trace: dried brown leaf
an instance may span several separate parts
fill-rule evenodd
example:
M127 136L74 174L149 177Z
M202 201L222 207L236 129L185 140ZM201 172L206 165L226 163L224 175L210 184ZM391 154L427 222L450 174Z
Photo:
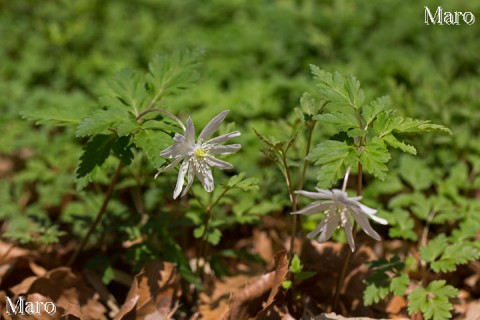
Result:
M275 260L275 270L264 275L248 285L241 291L234 295L230 298L229 307L226 313L222 319L237 320L256 318L263 319L263 318L273 304L278 293L280 287L288 272L288 259L284 250L276 255ZM266 298L266 303L262 305L265 300Z
M19 284L11 288L10 291L15 294L14 298L17 299L19 295L26 294L28 299L36 297L45 297L46 301L51 301L56 305L57 309L56 315L72 315L84 320L102 320L106 319L105 313L106 309L99 301L98 295L79 277L72 273L70 269L65 267L61 267L49 271L43 276L35 276L26 278Z
M254 277L247 275L237 275L230 277L224 277L216 280L214 284L214 289L210 294L202 293L200 295L201 303L200 301L199 311L202 319L221 319L228 308L229 297L241 290L247 282L252 280Z
M123 306L115 317L115 320L124 320L133 319L137 320L170 319L170 315L176 304L180 295L179 278L172 263L157 261L146 265L140 273L136 275Z

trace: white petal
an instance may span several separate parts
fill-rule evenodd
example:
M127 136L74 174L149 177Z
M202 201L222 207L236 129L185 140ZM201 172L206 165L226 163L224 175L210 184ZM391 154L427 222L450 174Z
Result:
M333 189L331 190L335 198L338 201L343 203L346 204L350 202L347 193L339 189Z
M209 149L209 153L214 154L229 154L237 151L242 148L240 144L233 144L231 145L227 145L223 146L217 145L214 146Z
M227 115L228 115L229 111L228 110L222 112L212 119L205 127L200 134L198 138L199 141L203 141L207 139L216 131Z
M173 198L175 199L180 195L184 182L184 178L189 166L189 162L188 161L184 161L181 166L178 174L177 183L173 194Z
M321 243L325 242L330 239L333 233L337 227L339 223L340 219L339 215L334 214L328 216L328 220L326 220L325 227L316 240Z
M347 240L352 251L352 253L355 249L355 243L354 238L352 232L353 227L351 222L348 218L345 222L345 229L344 229ZM356 233L356 230L355 231Z
M307 237L311 239L315 238L323 229L326 223L327 218L323 218L321 221L313 231L307 234Z
M317 192L311 192L303 190L299 190L294 192L297 194L299 194L312 199L332 199L332 195L329 191L329 194Z
M185 142L185 137L182 135L178 133L175 133L174 138L173 136L173 140L177 142L177 143L181 143Z
M326 201L322 202L317 201L312 203L301 209L293 212L290 214L298 214L309 215L323 212L327 210L331 207L335 205L334 202L330 201Z
M164 150L160 153L161 156L169 158L174 158L188 154L188 145L185 143L177 143L173 145Z
M357 201L357 205L360 209L362 211L368 215L371 216L377 213L377 210L374 209L364 205L358 202Z
M207 163L211 166L217 167L218 168L222 170L231 169L233 168L233 165L227 162L223 161L211 156L210 156L206 158Z
M382 218L378 217L374 215L369 215L370 218L376 222L380 224L387 225L388 225L388 221Z
M242 134L238 131L234 131L223 135L221 135L212 139L208 140L208 144L220 144L229 140L236 137L240 136Z
M195 171L197 178L201 181L202 185L207 192L212 192L214 188L214 182L211 170L209 166L205 163L200 163L198 169L197 167Z
M367 215L363 213L358 211L358 209L353 208L349 208L348 211L352 214L354 218L360 226L365 233L374 239L378 241L382 240L381 239L380 235L372 228L368 220Z
M187 185L184 189L181 196L185 196L190 189L193 183L194 179L194 171L193 166L189 166L188 171L187 181Z
M186 125L185 139L185 143L190 146L194 145L195 143L195 128L192 120L190 116L187 120Z
M326 197L330 198L330 199L334 197L334 195L332 191L327 189L321 189L316 187L315 189L316 189L318 193L324 195Z
M158 176L158 175L162 173L170 170L174 167L181 161L186 157L178 157L168 165L160 169L159 170L155 176L155 180Z

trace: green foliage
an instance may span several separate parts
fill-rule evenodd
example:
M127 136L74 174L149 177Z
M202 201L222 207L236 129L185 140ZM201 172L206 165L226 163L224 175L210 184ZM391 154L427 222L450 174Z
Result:
M145 129L140 131L136 134L134 138L134 142L136 146L143 149L151 163L154 168L159 168L166 162L165 158L161 157L159 152L167 147L171 144L171 137L162 131Z
M357 110L361 108L365 99L365 93L360 87L360 83L354 76L346 77L342 76L339 72L332 73L319 69L316 65L311 65L311 70L320 92L320 93L323 98L339 107L352 107ZM350 119L342 119L344 121Z
M469 241L455 242L450 244L446 236L444 235L439 235L434 239L429 241L427 245L420 248L421 259L430 264L431 269L435 272L445 272L454 271L457 265L465 264L471 261L477 260L480 256L480 251Z
M408 304L408 311L410 315L416 312L420 312L421 311L426 320L432 319L437 320L447 319L451 318L450 310L454 309L451 303L449 303L449 299L458 296L458 290L450 285L446 285L446 280L437 280L432 282L425 288L417 288L409 295Z
M398 256L393 256L389 261L383 258L366 264L372 268L372 274L366 278L364 282L367 285L363 295L364 304L368 306L378 302L386 297L389 293L393 293L395 295L402 296L405 292L410 280L407 274L403 272L405 265Z
M204 49L198 49L193 51L186 50L182 52L171 55L157 55L149 65L150 74L147 75L147 82L149 86L149 90L153 97L151 104L152 105L167 95L172 94L178 94L179 92L188 88L199 79L199 75L198 70L201 64L204 53Z
M326 188L334 184L337 180L341 178L348 167L355 165L358 161L358 154L354 147L344 142L328 140L317 145L308 156L307 159L311 161L316 165L320 165L321 166L317 177L319 186Z
M381 141L377 140L373 140L368 144L366 145L361 153L360 157L360 161L365 169L376 177L383 180L386 176L388 169L387 164L391 157L386 147Z
M159 152L171 143L173 134L180 129L154 111L136 119L148 106L165 109L184 118L188 114L205 123L217 112L228 106L242 136L238 139L243 146L241 160L234 160L235 169L258 180L259 189L246 195L239 187L229 190L212 214L223 223L214 228L222 231L246 223L257 223L263 215L290 210L281 173L257 152L261 145L251 128L256 128L266 137L276 137L288 150L287 166L293 170L302 165L306 141L302 129L316 124L312 145L318 145L330 139L348 147L349 155L308 169L305 178L307 186L315 183L315 173L324 170L318 177L320 187L331 187L342 177L347 166L342 161L351 158L354 165L360 160L369 174L380 178L388 173L383 182L366 176L364 198L375 204L389 222L389 236L416 242L421 231L427 229L432 240L447 231L445 251L432 254L433 260L426 264L434 271L452 270L477 253L478 243L475 237L480 228L479 207L475 195L480 183L480 145L478 139L480 116L475 88L478 81L476 52L480 49L477 28L466 34L463 28L423 28L421 24L405 23L405 17L416 16L418 9L399 0L393 0L388 7L378 1L359 3L302 1L298 2L192 1L104 1L101 6L90 0L48 2L32 11L28 0L3 2L0 17L2 36L0 76L2 142L0 146L0 159L15 166L0 177L0 216L6 233L18 241L39 244L58 240L57 230L73 237L82 236L97 211L118 158L129 165L124 169L115 197L122 196L122 202L109 206L108 217L99 228L100 233L120 220L129 225L140 228L139 216L171 215L173 220L198 227L193 218L182 220L186 211L198 217L203 208L193 199L185 200L189 209L169 203L174 175L152 181L153 169L166 164ZM146 260L161 257L176 261L183 276L197 282L175 237L183 237L171 220L158 226L166 234L149 233L149 238L124 259L123 265L139 265ZM97 135L111 137L107 159L101 160L103 149L91 159L78 162ZM185 48L208 47L209 56L202 68L203 77L196 87L190 86L198 77L200 55ZM314 89L304 65L320 62L323 68L340 72L330 73L312 67L319 91ZM448 8L475 12L480 9L478 2L464 2ZM125 230L104 239L105 246L119 247ZM85 190L77 191L73 182L80 165L89 173L76 181ZM296 117L291 113L303 91L312 91L300 100ZM440 123L451 128L455 135L437 134L449 131L432 123ZM364 95L357 79L344 73L359 75L366 89ZM219 185L227 184L228 179L218 172ZM373 147L367 155L362 154L374 142L386 147ZM162 243L165 254L151 250ZM160 56L148 63L158 52L172 52ZM50 218L50 222L37 220L38 215ZM266 150L269 155L279 156L275 149ZM18 111L32 124L18 118ZM119 137L129 138L117 144ZM374 98L389 93L390 97Z
M365 170L379 179L384 180L388 171L388 163L391 157L388 146L416 155L416 149L393 135L394 132L400 134L418 132L442 131L451 134L450 129L440 125L433 124L429 121L417 120L396 116L394 110L390 109L390 98L382 97L364 105L365 95L360 87L360 83L355 77L345 77L337 72L333 74L322 70L315 66L311 66L312 72L319 88L320 95L338 111L314 116L314 120L335 126L337 141L329 141L321 143L315 147L307 158L320 167L318 174L319 186L325 188L331 187L342 177L349 166L354 167L359 160ZM346 132L347 138L342 138Z

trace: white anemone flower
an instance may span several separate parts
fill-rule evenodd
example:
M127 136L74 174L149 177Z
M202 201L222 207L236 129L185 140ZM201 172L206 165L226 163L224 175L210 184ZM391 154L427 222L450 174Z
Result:
M176 186L172 197L176 199L182 191L182 197L186 194L191 187L195 176L201 181L202 185L207 192L212 192L214 188L214 182L211 167L216 167L223 170L233 168L233 164L218 159L213 155L223 155L233 153L241 148L241 144L221 145L229 139L237 137L241 135L238 131L228 133L208 140L213 134L224 120L229 112L228 110L220 113L209 122L201 132L195 142L195 129L191 117L187 119L185 131L184 135L176 133L173 139L175 143L160 153L161 156L174 159L170 164L160 170L155 176L155 178L160 174L173 168L182 161L179 171ZM184 179L187 174L187 185L183 191Z
M339 189L325 190L316 188L318 192L296 191L298 194L320 201L316 201L299 210L291 213L296 214L310 215L317 213L324 212L325 216L315 229L307 235L311 239L317 237L317 241L322 243L328 240L338 226L344 228L347 239L352 251L356 250L352 232L353 227L351 219L353 218L364 231L368 235L379 242L381 239L380 235L372 228L368 219L369 218L381 224L388 224L386 220L376 216L377 211L360 203L362 196L354 197L348 197L347 193Z

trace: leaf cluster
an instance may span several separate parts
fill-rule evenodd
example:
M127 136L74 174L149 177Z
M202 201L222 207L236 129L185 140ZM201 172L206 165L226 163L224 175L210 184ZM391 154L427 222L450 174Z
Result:
M321 96L328 102L335 111L314 116L314 119L321 123L333 126L337 132L334 138L318 144L306 158L320 167L317 177L319 186L323 188L329 188L341 178L348 167L355 167L360 164L365 170L379 179L384 180L388 169L387 164L391 158L389 148L397 148L406 153L416 154L416 149L412 146L399 139L399 135L407 133L441 131L452 134L450 130L444 126L433 124L429 121L417 120L396 116L388 97L381 97L369 103L365 103L365 95L360 86L360 82L354 77L345 77L338 73L330 73L312 65L311 68Z

